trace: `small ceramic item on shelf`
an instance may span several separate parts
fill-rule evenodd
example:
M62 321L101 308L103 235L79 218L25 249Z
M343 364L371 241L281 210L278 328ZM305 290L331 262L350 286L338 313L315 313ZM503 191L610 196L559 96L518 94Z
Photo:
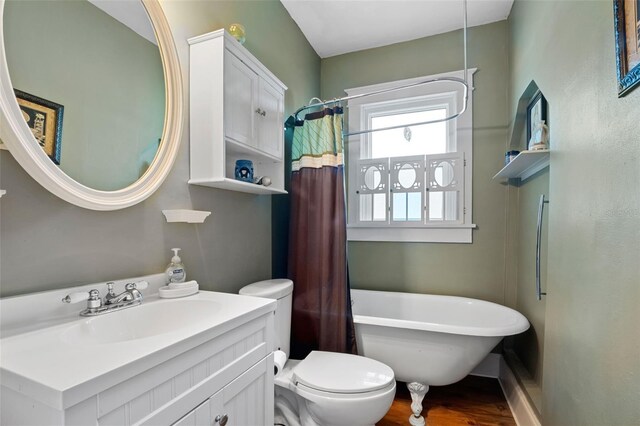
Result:
M237 160L235 168L235 179L246 182L253 183L253 164L251 160Z
M245 29L243 25L238 23L234 23L229 26L229 32L242 46L246 40L246 36Z
M528 149L534 151L539 150L543 150L548 149L548 127L543 119L535 124L531 137L529 141Z
M268 176L261 176L263 177L259 177L255 178L254 183L256 183L258 185L262 185L266 187L271 185L272 181Z

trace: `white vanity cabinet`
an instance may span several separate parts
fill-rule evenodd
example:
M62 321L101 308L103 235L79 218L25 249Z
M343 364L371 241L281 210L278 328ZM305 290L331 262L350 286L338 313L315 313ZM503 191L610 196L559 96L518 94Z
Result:
M146 301L140 306L88 319L79 319L33 332L2 338L0 370L2 380L0 424L13 425L192 425L273 425L274 367L272 349L275 339L273 325L275 304L257 298L202 291L198 294L182 299L165 299ZM201 311L188 327L159 334L138 332L141 337L122 338L126 331L108 336L103 342L90 334L107 324L117 326L137 317L136 327L150 326L150 322L159 321L155 313L188 315L197 310ZM46 300L61 300L56 294Z
M284 97L286 86L246 49L223 29L189 39L190 49L190 183L259 194L284 193ZM240 159L252 160L254 168L254 176L268 176L273 182L269 188L235 180L235 161Z

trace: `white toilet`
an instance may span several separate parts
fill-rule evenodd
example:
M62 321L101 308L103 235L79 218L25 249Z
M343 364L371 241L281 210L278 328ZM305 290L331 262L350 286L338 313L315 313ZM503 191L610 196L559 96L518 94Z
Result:
M395 395L396 385L393 369L382 363L362 356L328 352L313 351L303 360L287 360L283 371L275 377L276 391L276 408L287 420L287 426L299 424L303 426L372 426L385 415L392 403ZM272 350L282 350L289 357L293 282L287 279L276 279L257 282L243 287L239 294L276 299L277 303L275 319L276 337L276 347Z

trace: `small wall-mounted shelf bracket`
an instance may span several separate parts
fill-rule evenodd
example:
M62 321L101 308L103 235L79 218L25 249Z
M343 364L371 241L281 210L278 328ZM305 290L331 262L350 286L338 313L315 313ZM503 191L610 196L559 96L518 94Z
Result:
M208 211L201 211L185 209L175 209L173 210L162 210L162 212L165 216L168 223L178 222L187 223L203 223L207 217L212 213Z

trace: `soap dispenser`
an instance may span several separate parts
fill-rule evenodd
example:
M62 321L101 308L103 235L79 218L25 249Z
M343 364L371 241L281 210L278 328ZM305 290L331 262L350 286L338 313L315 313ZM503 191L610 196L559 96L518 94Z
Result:
M186 272L183 264L180 257L178 256L178 252L182 249L178 248L172 248L174 255L171 259L171 261L166 270L166 273L169 283L174 283L185 282L186 278Z

